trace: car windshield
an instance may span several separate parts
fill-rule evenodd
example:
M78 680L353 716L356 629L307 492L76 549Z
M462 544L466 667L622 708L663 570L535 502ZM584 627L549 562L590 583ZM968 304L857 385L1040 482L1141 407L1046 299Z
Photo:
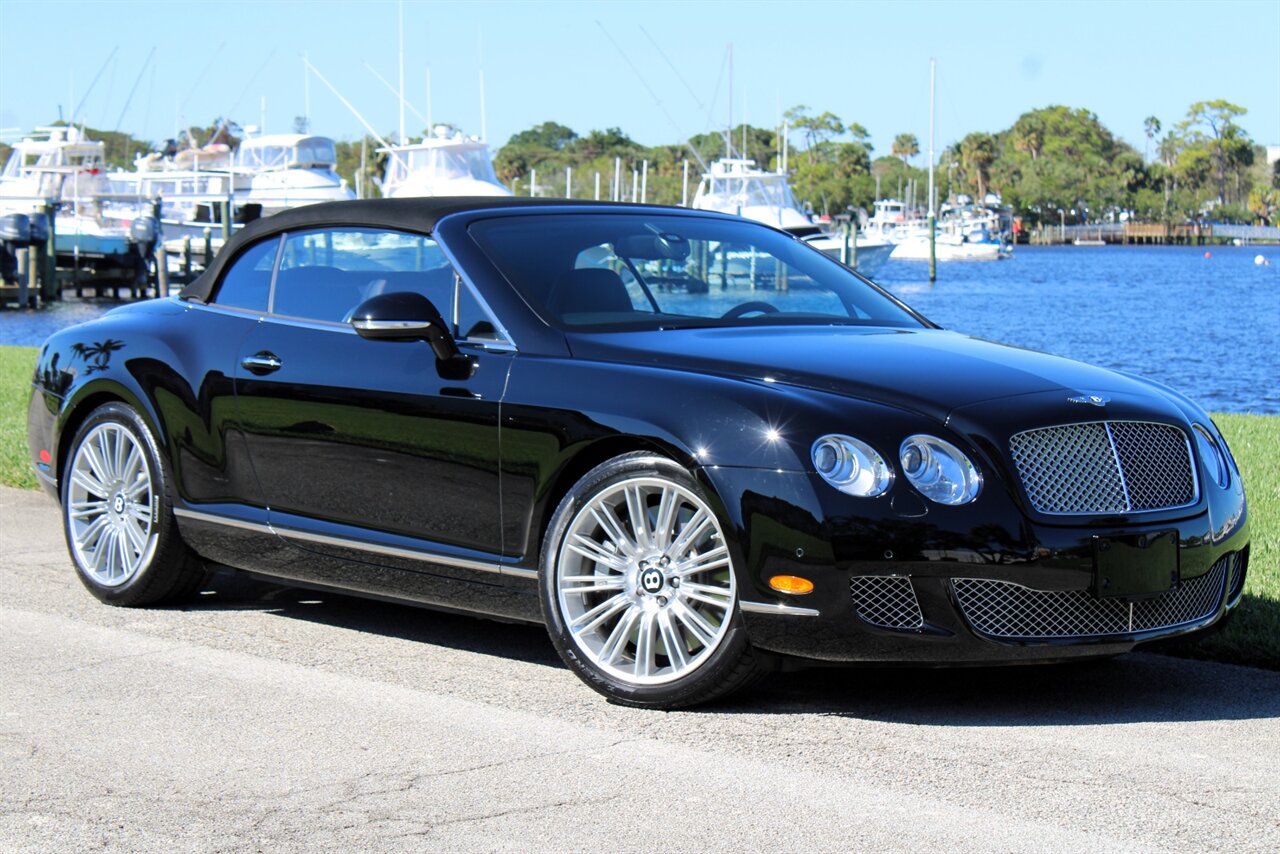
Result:
M538 314L559 328L598 331L691 327L783 324L862 325L918 328L928 324L896 300L839 263L783 233L745 220L650 213L595 213L519 215L476 221L469 228L470 234Z

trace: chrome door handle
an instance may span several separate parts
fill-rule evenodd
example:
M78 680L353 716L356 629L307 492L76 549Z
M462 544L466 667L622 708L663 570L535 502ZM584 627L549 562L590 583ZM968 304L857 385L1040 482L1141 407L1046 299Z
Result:
M282 362L275 354L263 351L243 359L240 365L255 375L263 375L271 373L277 370L282 366Z

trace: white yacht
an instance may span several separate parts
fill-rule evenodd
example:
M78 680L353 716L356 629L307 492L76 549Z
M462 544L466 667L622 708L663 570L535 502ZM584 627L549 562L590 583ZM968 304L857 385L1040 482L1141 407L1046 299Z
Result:
M944 205L936 226L934 256L938 261L994 261L1009 255L1008 247L1001 236L999 216L968 204L954 207ZM864 232L889 242L893 245L891 257L896 260L925 261L929 259L928 219L910 213L903 202L893 199L883 199L875 201L873 215L864 226Z
M354 199L355 195L336 171L336 154L333 140L326 137L300 134L274 134L246 138L237 146L231 168L236 175L235 201L237 205L259 204L264 215L299 206L320 202Z
M488 145L479 139L465 137L459 132L450 133L448 128L439 125L431 135L420 142L389 146L377 150L387 155L385 173L379 185L382 195L388 198L451 196L511 196L512 192L497 179Z
M31 213L41 211L48 201L56 204L54 226L56 255L64 258L107 259L128 254L132 245L150 240L139 240L148 230L157 231L153 220L146 229L140 223L151 215L146 199L134 194L114 194L106 175L105 147L102 141L87 139L77 127L36 128L41 138L28 137L16 142L0 176L0 212ZM159 235L151 233L150 241Z
M154 152L135 158L133 171L111 171L107 176L113 194L128 194L161 200L161 219L166 239L173 240L185 237L200 237L206 227L220 234L220 212L223 204L231 199L234 207L237 190L247 190L250 176L231 171L231 150L227 145L183 149L169 156Z
M994 261L1004 257L999 244L985 241L969 240L961 231L944 228L940 222L935 237L934 256L937 261ZM926 225L911 233L894 247L891 257L896 260L925 261L929 260L929 243Z
M713 162L701 180L691 208L728 213L768 224L790 232L826 254L839 259L845 256L846 246L843 236L825 231L802 212L784 173L760 171L753 160L725 158ZM888 241L860 232L856 242L856 269L865 275L874 275L894 249Z

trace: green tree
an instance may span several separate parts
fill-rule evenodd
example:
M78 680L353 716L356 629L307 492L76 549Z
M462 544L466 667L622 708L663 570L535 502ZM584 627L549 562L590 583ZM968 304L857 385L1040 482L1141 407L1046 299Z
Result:
M1247 113L1246 109L1222 99L1211 101L1199 101L1192 104L1188 111L1187 118L1178 124L1178 130L1185 140L1188 148L1203 148L1208 150L1216 178L1219 203L1227 203L1227 171L1235 171L1252 163L1252 145L1247 135L1233 120ZM1250 153L1246 156L1242 151L1246 149Z
M793 129L800 131L803 135L805 143L804 147L809 163L815 163L822 159L827 143L844 132L845 128L840 118L828 111L813 117L807 113L809 108L804 105L798 105L784 112L784 117ZM864 132L860 125L855 126Z
M997 157L997 143L995 137L987 133L975 132L969 134L961 140L958 147L959 169L961 183L973 191L977 199L981 200L987 195L992 167Z
M1147 140L1147 145L1144 151L1144 160L1148 160L1150 156L1150 145L1153 139L1158 136L1162 128L1161 123L1157 117L1153 116L1149 116L1144 121L1144 133Z
M361 175L362 144L360 140L335 142L336 170L354 192L359 186L363 191L364 197L371 198L377 195L375 190L385 170L387 156L377 151L380 145L374 138L366 136L363 140L364 146L364 170Z
M996 149L991 166L991 186L1021 213L1056 219L1058 212L1073 220L1080 221L1131 208L1135 191L1151 181L1139 154L1109 131L1090 110L1053 105L1021 115L1010 128L995 135ZM960 161L970 187L976 182L975 169L985 158L985 148L975 140L977 147L966 161L964 145L960 146Z
M900 157L905 164L911 158L917 156L920 152L918 139L914 134L906 133L900 133L894 137L891 149L891 154L896 157Z
M1256 216L1260 225L1267 225L1275 221L1280 221L1280 190L1259 186L1255 186L1249 195L1247 206L1250 213Z
M527 145L556 150L562 150L578 138L576 133L568 127L552 121L546 121L539 125L513 135L507 145Z

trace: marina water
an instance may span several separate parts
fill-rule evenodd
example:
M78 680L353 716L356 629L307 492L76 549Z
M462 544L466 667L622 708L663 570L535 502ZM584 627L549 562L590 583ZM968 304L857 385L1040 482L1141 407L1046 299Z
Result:
M952 263L939 266L937 283L928 284L927 263L890 261L880 270L877 281L942 327L993 340L1048 352L1147 377L1174 387L1212 411L1280 414L1280 247L1020 246L1011 260L989 263ZM36 346L57 329L98 316L116 303L71 300L37 311L0 311L0 344ZM1253 263L1257 254L1269 260L1269 267Z

